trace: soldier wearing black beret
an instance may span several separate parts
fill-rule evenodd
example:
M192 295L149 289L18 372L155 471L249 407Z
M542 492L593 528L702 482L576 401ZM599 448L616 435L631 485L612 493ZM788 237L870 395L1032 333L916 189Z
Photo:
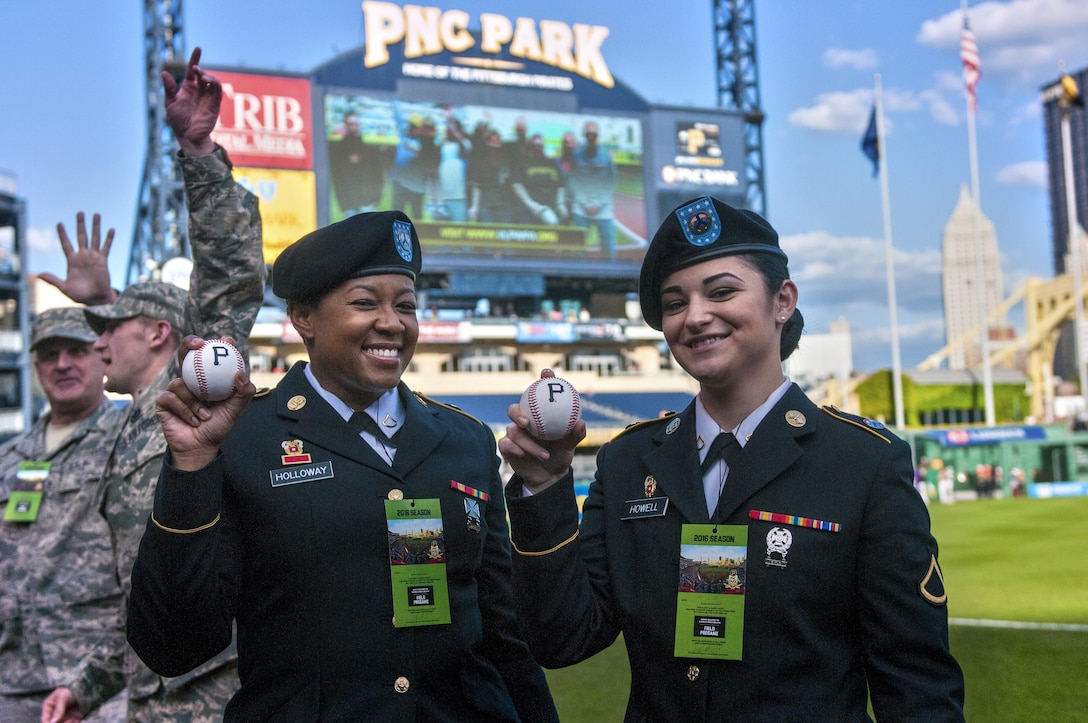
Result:
M756 214L704 196L680 205L665 218L646 252L640 278L640 300L646 323L662 332L676 362L699 382L700 392L684 411L632 426L601 448L579 526L570 463L585 426L544 447L527 433L528 422L516 404L509 408L511 423L498 448L516 473L505 489L511 518L517 606L532 653L548 668L574 664L609 646L623 633L633 676L626 720L759 721L865 721L869 701L878 720L963 721L963 676L948 647L946 596L926 507L914 488L909 446L877 422L816 406L784 373L782 363L797 347L803 322L797 308L798 293L774 228Z
M259 393L239 373L237 394L224 402L202 406L178 380L158 404L172 455L157 488L154 511L134 569L128 639L147 663L162 674L175 675L207 659L230 640L232 621L237 621L241 687L227 709L225 721L378 720L439 720L554 721L558 718L542 671L521 639L514 616L509 538L494 436L486 424L412 391L401 380L419 338L414 280L421 269L420 243L410 218L398 211L359 214L311 233L286 249L274 263L273 292L287 300L289 317L308 350L309 363L297 363L275 389Z
M382 211L359 214L311 232L284 250L274 263L272 278L273 290L276 295L289 301L311 301L350 278L386 274L403 275L414 281L421 269L421 251L417 233L409 218L401 211Z

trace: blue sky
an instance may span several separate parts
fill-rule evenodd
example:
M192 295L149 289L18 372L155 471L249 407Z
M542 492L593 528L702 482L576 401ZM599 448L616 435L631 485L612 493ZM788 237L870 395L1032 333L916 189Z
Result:
M941 233L970 174L959 55L960 5L955 1L756 0L757 50L762 105L768 217L783 238L810 332L826 332L831 321L846 317L853 327L855 367L868 371L891 366L880 185L858 147L872 102L875 72L881 74L888 130L886 147L902 362L909 369L944 344L940 270ZM60 0L49 3L1 2L0 85L0 169L17 177L19 195L27 200L32 272L64 273L54 224L73 224L76 211L97 212L119 232L111 265L121 284L134 222L145 147L142 11L137 3ZM1005 0L970 3L969 12L981 56L978 132L981 204L996 226L1007 293L1031 276L1051 277L1051 238L1039 91L1057 78L1059 58L1073 71L1088 66L1088 0ZM467 12L476 20L481 12L609 26L611 32L601 49L614 76L654 103L714 107L717 99L710 0L643 3L574 0L416 3ZM305 73L337 54L363 44L363 13L357 0L265 1L185 0L184 29L188 49L200 44L207 64Z

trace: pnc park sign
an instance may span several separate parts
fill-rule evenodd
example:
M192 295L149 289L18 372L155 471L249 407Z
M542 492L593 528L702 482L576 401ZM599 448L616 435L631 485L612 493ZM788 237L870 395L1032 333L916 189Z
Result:
M479 52L496 56L505 50L509 56L542 63L586 78L604 87L612 88L615 82L600 49L610 32L607 27L519 17L513 20L503 15L484 13L479 16ZM403 42L404 59L415 59L444 52L463 53L477 46L477 38L469 29L470 15L463 11L413 5L400 6L394 3L367 0L362 3L365 31L365 67L374 68L390 62L389 47ZM465 58L460 62L502 69L504 61L498 58Z

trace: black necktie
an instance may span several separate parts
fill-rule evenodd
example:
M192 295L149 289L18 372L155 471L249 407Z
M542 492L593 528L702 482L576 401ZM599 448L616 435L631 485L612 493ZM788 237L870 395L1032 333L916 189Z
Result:
M720 459L724 459L730 470L738 463L742 448L734 435L730 432L721 432L713 441L707 454L702 463L702 472L705 476L710 467Z
M349 421L349 425L354 429L358 431L366 431L374 435L378 442L390 447L396 447L399 431L391 437L387 436L371 416L364 411L355 411Z

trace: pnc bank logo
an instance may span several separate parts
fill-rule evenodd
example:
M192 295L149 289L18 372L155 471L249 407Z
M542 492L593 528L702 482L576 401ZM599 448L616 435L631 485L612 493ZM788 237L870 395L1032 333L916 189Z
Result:
M480 17L480 51L496 55L506 46L511 56L543 63L589 79L611 89L615 83L601 52L601 46L610 33L607 27L581 24L569 25L559 21L518 17L513 21L502 15L483 13ZM393 3L367 0L362 3L365 20L365 66L373 68L389 62L388 46L403 42L405 59L414 59L443 52L463 53L476 45L476 39L468 29L470 15L464 11L407 5L403 8Z

